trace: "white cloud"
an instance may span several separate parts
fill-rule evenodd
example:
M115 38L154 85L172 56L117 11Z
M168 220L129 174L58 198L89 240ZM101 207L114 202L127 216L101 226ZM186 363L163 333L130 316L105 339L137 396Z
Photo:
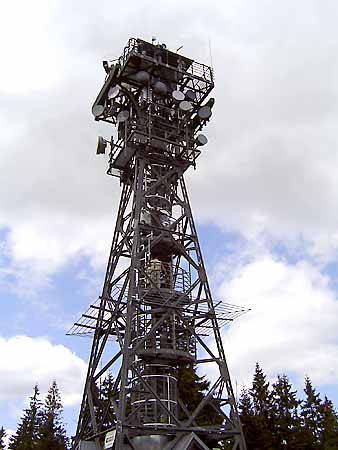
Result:
M317 268L303 261L293 265L266 254L250 261L233 266L218 293L228 301L251 308L250 312L237 321L233 326L223 332L225 348L231 371L238 382L247 384L251 379L255 364L257 360L271 377L283 372L291 375L297 384L301 384L304 377L308 374L316 385L335 384L338 376L338 304L334 292L329 285L328 278L320 273Z
M150 1L112 7L107 0L95 6L89 2L74 2L71 11L67 2L49 3L38 1L18 18L16 13L18 2L3 7L3 33L8 37L15 24L15 39L2 39L6 44L1 85L3 100L0 109L0 121L3 126L0 138L1 153L0 226L9 229L9 254L16 265L33 266L39 271L50 273L59 270L69 261L83 255L90 256L95 266L104 265L111 236L112 219L109 213L117 208L118 182L105 176L106 162L94 156L96 134L110 135L109 129L91 121L90 108L104 78L100 60L106 56L118 56L129 35L140 35L148 40L154 34L174 49L184 43L184 53L204 62L209 62L208 35L211 39L216 78L216 103L214 116L206 132L210 142L198 164L198 170L189 176L194 212L199 220L239 232L253 240L261 232L272 238L303 242L312 254L335 258L338 241L338 183L336 175L338 168L336 117L338 108L336 47L337 41L336 23L338 7L331 2L299 1L288 0L281 3L266 1L254 4L248 0L224 2L212 1L208 7L201 1L159 3L155 9ZM171 32L175 22L175 37Z
M323 1L319 7L315 2L260 2L258 6L241 1L233 18L233 24L222 31L215 27L214 59L216 75L216 110L208 134L210 142L199 162L199 174L191 174L192 195L197 216L205 222L211 221L223 227L237 231L252 239L259 233L264 232L275 239L290 241L301 238L315 255L336 256L338 220L336 204L338 200L338 183L336 175L338 167L336 116L338 108L337 96L338 86L337 81L338 65L333 55L338 37L331 18L338 16L338 9Z
M52 0L47 3L42 0L36 0L30 4L18 0L14 0L2 7L2 13L0 19L0 49L6 64L3 64L0 76L0 92L15 94L19 93L25 95L30 91L37 92L49 88L59 81L62 67L57 63L60 58L60 49L49 35L49 31L56 6L56 2Z
M14 263L18 265L27 265L33 266L36 271L40 273L48 273L59 270L65 262L74 259L85 256L90 258L94 267L101 267L105 261L105 257L109 251L109 244L113 229L112 219L108 217L98 217L97 220L91 219L75 220L70 224L66 217L62 218L59 216L48 218L41 217L38 222L32 223L28 221L17 225L9 235L8 242L11 253L10 255ZM87 242L87 246L83 245Z
M41 392L46 393L53 380L56 380L60 389L64 406L77 405L81 399L83 386L86 370L86 365L84 361L73 353L63 345L55 345L45 338L33 338L25 336L16 336L9 339L0 338L0 352L1 356L0 369L0 406L19 403L24 399L31 395L34 385L38 384Z

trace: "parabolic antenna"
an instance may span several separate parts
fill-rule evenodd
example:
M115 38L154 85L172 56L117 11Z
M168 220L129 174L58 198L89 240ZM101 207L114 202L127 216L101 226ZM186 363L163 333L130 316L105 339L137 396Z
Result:
M155 94L162 96L165 96L167 93L168 89L166 85L166 84L160 81L156 81L154 84L153 89Z
M200 119L205 120L210 118L212 114L211 108L208 106L202 106L198 111L198 115Z
M189 101L183 100L185 101L180 102L179 107L183 112L187 112L191 110L192 109L192 105Z
M185 99L185 95L183 94L184 93L178 90L174 90L172 93L172 98L173 96L174 100L179 101L183 101Z
M146 84L149 82L150 78L150 74L148 72L144 71L140 71L136 73L135 77L137 81L141 83Z
M117 116L117 121L120 122L125 122L129 117L129 111L127 110L122 110L124 111L120 111Z
M97 117L103 114L104 110L104 106L103 106L99 104L95 104L92 108L92 114L96 117Z
M109 90L108 93L108 97L109 99L113 99L113 98L117 97L120 91L120 88L117 84L116 86L112 86Z
M207 144L208 140L206 136L202 134L200 134L196 137L196 141L197 145L202 146Z
M191 101L195 101L196 99L196 94L192 89L191 91L190 89L186 91L185 95L187 99L187 100Z

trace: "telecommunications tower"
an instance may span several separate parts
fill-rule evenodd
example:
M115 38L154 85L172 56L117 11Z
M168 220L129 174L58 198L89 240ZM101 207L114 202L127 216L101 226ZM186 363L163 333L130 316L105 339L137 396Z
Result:
M107 78L91 110L96 120L101 120L116 126L116 135L108 142L100 136L96 153L103 154L109 147L109 174L119 178L122 190L113 238L102 294L73 326L69 333L79 335L94 334L88 369L73 450L98 450L111 448L117 450L205 450L223 448L246 450L242 431L221 338L220 327L245 312L242 308L213 300L209 286L184 179L185 170L196 166L196 161L207 141L201 131L211 117L214 99L208 97L214 86L212 68L170 51L163 45L131 38L118 61L103 63ZM193 406L185 391L182 374L205 374L206 370L213 377L209 387ZM113 380L103 396L104 379L109 372Z

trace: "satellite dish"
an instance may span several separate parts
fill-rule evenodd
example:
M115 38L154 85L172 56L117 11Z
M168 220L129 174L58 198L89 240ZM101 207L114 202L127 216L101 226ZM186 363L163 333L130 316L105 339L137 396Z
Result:
M103 114L104 110L104 106L103 106L99 104L95 104L92 108L92 114L96 117L97 117Z
M125 122L129 117L129 111L125 110L121 111L120 111L117 116L117 121L120 122Z
M140 71L136 73L135 77L137 81L141 83L146 84L149 82L150 78L150 74L148 72L144 71Z
M185 99L185 95L183 94L184 93L178 90L174 90L172 93L172 98L173 96L174 100L179 101L183 101Z
M198 117L203 120L206 120L210 118L212 114L211 108L208 106L202 106L198 111Z
M192 109L192 105L189 101L183 100L184 101L180 102L179 107L183 112L187 112L191 110Z
M202 134L200 134L196 137L196 141L197 145L202 146L206 144L207 144L208 140L206 136Z
M187 90L185 94L186 98L190 101L195 101L196 99L196 93L192 90L188 89L190 90Z
M165 83L164 83L160 81L156 81L154 84L153 89L154 93L158 95L163 96L167 95L168 89Z
M108 97L109 99L113 99L113 98L117 97L120 91L120 87L117 85L112 87L111 87L108 92Z
M96 154L105 154L105 153L107 142L102 136L98 136L98 138Z

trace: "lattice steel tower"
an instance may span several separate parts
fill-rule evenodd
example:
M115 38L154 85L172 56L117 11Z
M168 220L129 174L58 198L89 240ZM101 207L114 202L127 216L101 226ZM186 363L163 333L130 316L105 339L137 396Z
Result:
M200 132L211 116L214 98L207 98L214 86L212 68L165 49L165 45L151 44L139 39L130 39L120 58L112 63L104 62L107 77L92 109L95 120L102 120L117 126L116 136L109 142L100 137L96 153L103 153L110 146L108 174L119 177L122 188L114 235L102 294L73 327L69 334L94 334L87 377L73 449L102 449L104 436L109 432L112 448L119 450L190 450L219 448L222 442L234 450L246 450L224 351L219 327L245 312L241 308L213 300L211 295L184 179L185 170L196 165L196 161L208 139ZM182 398L180 375L185 368L192 367L201 373L205 364L214 376L209 390L192 410ZM109 393L109 402L102 400L100 383L109 370L115 377ZM201 415L206 408L216 416L215 423L204 424Z

